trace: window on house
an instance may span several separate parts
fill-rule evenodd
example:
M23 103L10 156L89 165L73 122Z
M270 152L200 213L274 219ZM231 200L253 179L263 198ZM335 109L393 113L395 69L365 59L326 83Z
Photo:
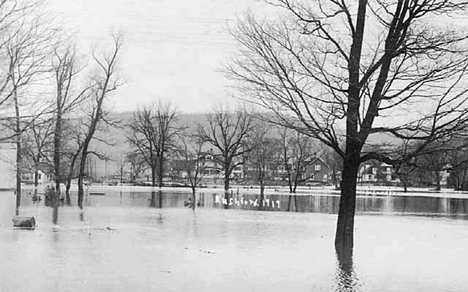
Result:
M41 180L41 174L39 172L38 176L38 180Z
M318 164L316 165L315 166L315 171L320 171L321 170L321 166L322 165Z

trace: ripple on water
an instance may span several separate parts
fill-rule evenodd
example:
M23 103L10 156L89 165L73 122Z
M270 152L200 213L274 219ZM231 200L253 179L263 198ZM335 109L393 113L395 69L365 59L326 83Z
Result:
M42 204L25 203L22 212L36 217L39 227L33 231L15 230L11 229L11 207L15 196L0 195L0 281L0 291L248 291L464 291L468 283L466 271L468 236L466 221L447 217L395 216L398 212L378 216L361 214L356 217L356 236L354 256L346 261L335 256L333 243L336 215L327 213L263 212L251 210L225 210L219 206L206 204L205 208L190 209L181 207L186 197L168 197L163 202L163 208L150 208L151 193L125 194L106 194L105 198L89 198L83 212L73 206L62 206L59 210L59 225L52 225L52 209ZM378 200L366 205L374 211ZM385 209L399 204L386 202ZM330 202L329 210L335 202L325 200L318 203ZM406 206L415 204L407 201Z

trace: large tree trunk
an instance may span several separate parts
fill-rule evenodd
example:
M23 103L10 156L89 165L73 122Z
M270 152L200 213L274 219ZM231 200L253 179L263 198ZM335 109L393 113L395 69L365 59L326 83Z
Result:
M120 186L124 185L123 184L123 174L124 168L123 170L123 165L121 165L120 168Z
M230 198L229 194L230 178L230 165L229 163L225 163L224 168L224 197L227 203L224 205L225 209L227 209L229 208Z
M196 186L192 187L192 206L191 206L194 211L197 203L196 200Z
M155 206L156 208L156 201L155 196L156 198L156 193L153 189L151 192L150 207L154 208Z
M225 169L224 184L224 190L227 192L229 190L230 182L230 177L229 179L230 174L229 170L229 166L228 165Z
M357 286L356 276L355 275L353 263L353 254L351 248L341 253L337 253L338 267L338 271L339 277L337 277L337 281L338 291L354 291Z
M162 210L163 204L163 194L162 190L159 190L158 193L159 204L159 208L161 208Z
M158 186L161 187L163 186L163 174L164 162L163 155L160 155L160 158L158 164Z
M86 144L83 148L80 163L80 165L78 177L78 207L83 210L83 199L84 195L83 180L85 170L87 155L87 149Z
M66 182L65 197L66 203L67 205L71 205L70 189L71 187L71 177L72 176L68 177Z
M291 191L295 194L297 190L297 188L299 181L299 177L300 173L298 172L296 172L294 177L293 188L292 190L294 191Z
M72 160L69 167L70 167L69 170L66 183L66 192L65 190L66 197L66 201L67 205L71 205L70 192L71 185L71 181L73 176L75 164L77 159L80 152L81 151L77 151L77 152L74 156L73 154Z
M260 180L260 202L259 209L262 210L263 210L264 204L263 205L264 199L264 193L265 185L263 180Z
M439 171L437 170L435 170L434 173L436 181L436 190L439 191L441 190L441 186L440 181L441 180Z
M288 169L287 172L287 180L289 188L290 193L294 193L292 178L292 175L290 171Z
M57 113L54 134L54 169L55 185L56 195L60 196L60 165L61 145L62 123L62 114L60 106L59 106L57 110Z
M34 179L34 183L35 189L37 189L38 183L38 176L39 172L37 162L35 166Z
M407 189L408 185L407 175L405 174L401 176L402 184L403 182L404 193L407 193Z
M357 174L360 163L358 159L350 160L352 159L344 159L343 176L341 183L341 193L338 218L335 241L335 247L338 253L343 252L347 253L353 248L354 230L355 203L356 199Z
M297 212L299 211L298 206L298 202L296 193L290 193L288 200L288 206L287 210L288 212L291 211L291 204L294 199L294 208L296 209L293 209Z
M15 127L16 133L16 145L17 149L16 158L16 165L17 169L16 174L16 215L19 215L19 208L21 204L21 183L22 161L22 154L21 135L21 131L20 116L18 98L17 91L15 87L14 92L14 101L15 107L16 123Z
M152 186L153 187L157 186L156 185L156 167L155 165L151 167L151 176L152 182L151 180Z
M348 100L346 112L346 140L345 151L343 159L343 168L341 186L341 193L335 241L335 248L338 255L345 253L352 253L354 234L354 223L356 192L357 178L357 174L360 163L360 155L362 147L370 130L378 108L375 102L370 104L366 117L361 125L361 132L367 132L367 135L361 135L358 130L360 107L360 87L359 82L360 76L360 63L363 40L364 28L366 16L367 1L359 1L358 10L356 21L356 30L351 47L348 68L349 75ZM377 86L383 86L382 82L386 80L380 75ZM389 63L382 66L389 66Z

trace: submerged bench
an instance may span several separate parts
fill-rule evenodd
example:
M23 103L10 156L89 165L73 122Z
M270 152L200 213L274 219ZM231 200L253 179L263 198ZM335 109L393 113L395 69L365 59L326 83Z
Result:
M17 228L30 229L34 229L36 226L36 222L34 217L24 217L16 216L12 218L13 224L13 226Z

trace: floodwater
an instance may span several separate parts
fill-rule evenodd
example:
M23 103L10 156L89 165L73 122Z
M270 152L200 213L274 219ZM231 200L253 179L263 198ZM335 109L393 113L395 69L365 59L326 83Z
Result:
M15 196L10 192L0 193L0 291L220 291L465 291L468 286L468 199L411 197L369 196L358 198L357 207L354 257L349 265L340 264L335 255L333 241L339 197L333 196L299 196L296 203L287 196L266 196L261 212L257 196L235 195L232 200L224 201L221 194L199 194L198 207L193 210L183 206L189 195L184 193L132 192L106 191L104 195L86 195L84 211L75 207L76 197L72 196L72 206L60 206L57 225L52 223L53 211L44 201L34 202L28 194L24 196L20 215L35 216L38 226L34 231L13 229L11 219L14 213Z

